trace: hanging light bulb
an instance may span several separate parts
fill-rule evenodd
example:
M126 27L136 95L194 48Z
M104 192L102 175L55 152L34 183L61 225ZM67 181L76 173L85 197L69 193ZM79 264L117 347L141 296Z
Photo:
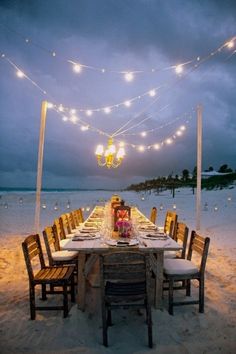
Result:
M234 46L234 42L235 41L231 40L230 41L226 43L227 47L230 49L232 49Z
M175 66L175 71L177 74L181 74L183 71L183 65L180 64L180 65Z
M164 208L162 203L161 203L159 208L162 212L163 208Z
M82 66L79 64L77 63L73 65L73 68L74 72L79 73L82 71Z
M16 75L18 76L16 77L23 78L25 77L25 75L21 70L17 70Z
M111 112L111 108L109 107L105 107L104 110L105 113L108 114Z
M124 102L124 104L126 107L130 107L131 105L131 101L128 100Z
M126 72L124 76L126 81L129 82L133 81L134 77L133 73L131 72Z
M156 93L155 89L153 89L149 91L149 95L150 97L154 97L156 94Z

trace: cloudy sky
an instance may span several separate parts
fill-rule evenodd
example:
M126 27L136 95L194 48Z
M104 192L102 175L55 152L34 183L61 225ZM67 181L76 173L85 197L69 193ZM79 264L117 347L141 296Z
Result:
M203 169L213 166L217 170L224 162L236 169L236 75L236 40L233 48L223 47L221 51L213 52L236 35L236 1L207 0L203 1L173 0L33 0L0 0L0 50L1 54L0 69L0 166L1 172L0 183L1 187L34 187L36 183L37 158L41 104L44 99L57 106L62 105L70 110L76 109L77 124L72 122L69 111L59 112L50 109L47 113L44 158L43 187L52 188L119 188L142 180L172 173L180 174L185 167L192 171L196 163L196 108L199 103L203 106ZM128 122L127 131L117 136L116 145L120 141L126 142L126 158L118 169L109 169L98 167L94 153L97 144L107 145L107 135L111 135ZM86 65L76 74L70 61ZM136 72L131 82L125 81L123 72ZM16 67L20 68L30 79L16 77ZM175 132L183 125L187 127L180 138ZM175 66L182 63L183 73L175 73ZM171 145L166 144L166 139L178 136ZM156 95L152 97L147 92L156 87ZM86 116L86 110L98 109L90 116ZM103 107L111 107L111 113L105 114ZM87 131L81 131L81 124L90 127ZM163 143L158 151L154 149L154 145ZM132 104L127 108L124 103L130 100ZM145 151L139 151L141 144ZM148 133L143 138L142 132Z

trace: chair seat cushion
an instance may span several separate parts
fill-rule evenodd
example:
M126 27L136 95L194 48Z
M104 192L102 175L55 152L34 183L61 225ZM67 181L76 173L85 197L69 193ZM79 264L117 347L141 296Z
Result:
M174 251L164 251L164 256L165 258L169 258L173 259L176 258L176 252Z
M62 250L60 251L52 252L52 257L54 261L67 261L75 259L78 255L78 252L76 251L72 251Z
M194 274L198 272L198 268L195 265L195 264L188 260L182 259L172 259L164 258L164 265L163 270L164 268L164 273L168 275L179 275L190 274Z
M62 250L64 246L68 243L69 239L64 239L60 240L59 244L60 242L60 247Z

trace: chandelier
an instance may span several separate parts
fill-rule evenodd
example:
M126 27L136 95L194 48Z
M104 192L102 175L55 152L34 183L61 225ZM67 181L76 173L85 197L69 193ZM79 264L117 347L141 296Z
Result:
M97 158L98 165L107 167L108 169L113 168L117 168L121 163L122 162L125 155L125 150L123 146L120 146L117 151L117 149L113 142L113 138L109 138L107 146L105 150L104 149L103 145L98 145L96 149L95 154Z

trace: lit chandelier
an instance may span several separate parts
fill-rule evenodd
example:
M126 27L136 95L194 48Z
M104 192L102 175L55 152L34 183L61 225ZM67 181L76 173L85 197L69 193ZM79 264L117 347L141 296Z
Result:
M104 149L103 145L98 145L96 149L95 154L97 158L98 165L101 166L106 166L108 169L113 168L117 168L121 163L122 162L125 155L125 150L123 146L119 146L118 152L116 147L113 143L113 139L109 138L107 146L105 150Z

